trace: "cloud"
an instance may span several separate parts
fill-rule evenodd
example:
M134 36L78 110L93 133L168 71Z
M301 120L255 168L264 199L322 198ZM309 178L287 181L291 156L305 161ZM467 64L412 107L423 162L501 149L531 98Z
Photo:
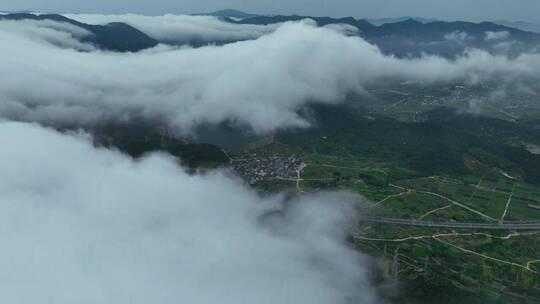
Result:
M510 37L510 33L507 31L499 31L495 32L491 31L486 31L484 40L487 41L501 40L505 40L509 38Z
M0 301L4 303L131 303L262 303L373 303L373 296L367 283L365 259L345 244L347 229L354 221L351 201L357 199L346 193L331 193L299 197L287 202L282 196L261 197L225 172L188 175L169 156L157 154L135 161L117 152L95 148L84 134L63 135L36 125L3 121L0 125L0 223L0 237L3 243L0 264L2 271Z
M518 41L502 41L497 43L493 46L495 50L505 53L505 52L509 52L512 48L513 47L520 44Z
M112 22L122 22L130 25L145 33L151 37L159 41L169 43L180 44L192 42L221 43L225 42L255 39L272 32L279 26L279 24L265 25L246 25L224 22L215 17L205 16L174 15L170 14L159 16L147 16L130 14L116 15L82 14L67 14L66 17L82 22L92 24L106 24Z
M474 40L474 37L470 36L467 32L457 31L455 31L444 35L444 39L448 41L460 44L465 43L471 40Z
M285 23L271 33L254 40L194 49L181 49L162 46L144 52L124 54L99 51L84 52L56 47L39 39L30 38L10 28L0 26L0 68L8 76L0 84L0 117L24 121L81 126L108 120L122 121L135 117L161 120L183 133L190 133L199 125L226 122L257 133L269 133L277 129L309 126L309 122L298 114L302 107L314 102L332 104L343 102L349 92L363 92L365 87L389 78L429 83L461 80L475 82L501 76L510 80L522 77L538 78L540 67L540 54L527 54L511 59L505 56L493 56L481 51L471 50L454 60L433 56L401 59L383 55L379 49L358 37L349 37L334 29L316 27L310 22Z
M48 43L61 48L71 48L83 51L93 51L97 49L94 46L88 43L81 42L80 39L87 37L93 34L87 30L71 24L63 22L59 22L48 20L32 20L10 21L0 21L0 32L8 35L13 34L20 35L30 40L34 40Z
M360 31L357 27L347 24L328 24L324 26L325 28L337 31L337 32L347 36L351 36L358 35ZM313 25L316 25L316 22L310 19L309 20L313 21Z

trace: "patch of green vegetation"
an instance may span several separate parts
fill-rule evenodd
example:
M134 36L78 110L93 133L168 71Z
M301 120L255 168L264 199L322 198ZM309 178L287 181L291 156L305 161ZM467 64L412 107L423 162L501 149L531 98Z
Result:
M109 125L99 128L93 130L94 139L97 144L109 147L113 147L136 158L141 157L150 152L164 151L176 157L185 165L192 169L199 168L211 168L223 166L229 163L229 159L222 149L216 146L208 144L190 143L167 132L161 128L144 124L130 123L132 124L114 125Z
M441 236L433 238L429 236L453 233L453 231L437 231L389 225L370 225L367 234L376 237L377 241L355 239L355 243L361 250L383 259L398 261L400 273L407 288L402 288L402 294L396 299L396 303L430 303L439 296L437 303L527 303L527 297L532 304L537 298L540 291L534 288L540 281L540 276L523 268L532 260L539 245L534 236L519 236L515 238L501 240L483 235ZM413 236L427 236L426 238L400 242L386 241ZM462 250L469 250L488 256L498 260L491 260ZM505 233L489 232L496 237L505 237ZM515 265L507 265L500 261L515 263ZM467 230L459 233L469 233Z
M274 193L288 191L294 191L295 189L295 182L284 180L270 180L266 181L260 181L253 185L254 188L258 191L262 193Z
M416 116L420 123L405 122L385 117L365 117L359 109L321 107L312 113L318 122L313 129L277 133L272 140L251 147L242 153L261 156L294 156L302 158L307 166L301 173L300 191L309 191L345 189L359 193L370 201L360 202L358 208L360 214L397 218L447 222L499 222L508 207L504 220L509 221L540 220L540 210L530 208L528 204L540 204L540 166L536 165L540 158L512 144L518 138L540 137L539 133L521 124L464 114L458 114L448 109L438 110ZM438 233L455 233L470 234L472 231L455 231L371 223L358 228L367 237L392 240L414 236L427 236L423 238L394 242L354 240L359 249L377 258L392 259L397 254L400 258L400 278L407 287L396 303L531 303L540 300L539 278L540 264L531 264L528 270L523 268L530 262L540 258L540 235L532 234L509 236L512 232L481 232L486 234L434 237ZM279 181L255 186L259 189L275 192L281 189L294 189L296 183Z
M459 113L454 110L442 108L419 114L419 122L404 122L384 116L375 116L370 119L363 114L364 109L349 107L330 107L320 106L314 108L312 115L317 122L315 126L307 130L289 131L276 134L274 140L293 149L299 149L306 154L327 155L349 159L363 158L409 169L409 174L420 176L447 174L469 174L469 170L464 163L464 156L469 154L485 165L517 175L530 182L540 185L540 155L535 155L523 148L512 145L516 138L540 138L540 132L528 125L468 114Z

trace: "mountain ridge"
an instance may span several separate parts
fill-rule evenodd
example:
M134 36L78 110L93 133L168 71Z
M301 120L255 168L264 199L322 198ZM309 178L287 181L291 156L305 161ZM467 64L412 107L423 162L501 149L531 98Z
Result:
M91 43L104 50L120 52L135 52L156 46L158 42L141 31L125 23L119 22L114 22L104 25L93 25L80 22L58 14L42 14L20 13L12 13L14 14L0 15L0 20L10 20L14 21L25 20L50 20L63 23L67 23L90 31L94 35L87 37L81 38L81 42Z
M379 47L383 53L400 57L419 56L426 54L438 55L449 58L454 58L472 47L492 53L513 56L540 49L540 33L530 32L492 22L484 22L476 23L464 21L437 21L425 23L412 18L406 19L398 22L388 23L379 26L371 24L367 20L350 17L337 18L294 15L279 15L271 16L255 15L248 18L219 17L222 21L234 24L266 25L308 19L313 19L318 26L325 26L333 24L345 24L358 28L358 36ZM0 20L49 20L68 23L85 29L95 34L89 37L81 38L81 41L91 43L104 50L124 52L135 52L156 46L160 42L166 42L153 39L143 32L127 24L119 22L114 22L104 25L93 25L79 22L58 14L45 14L15 13L0 16ZM216 14L247 14L240 11L230 10L216 11ZM211 41L202 43L186 42L193 47L200 47L212 43ZM226 43L237 41L233 40Z
M339 18L290 15L291 16L278 15L274 16L259 16L240 20L224 19L225 21L237 24L243 24L266 25L306 19L313 19L319 27L331 24L346 24L357 27L359 31L358 35L369 42L376 45L386 54L400 56L420 56L424 54L433 54L451 58L457 56L470 48L475 48L498 54L500 53L514 56L537 49L540 45L540 34L498 24L486 21L478 23L463 21L436 21L425 23L411 18L397 22L383 24L379 26L374 25L363 19L356 19L352 17Z

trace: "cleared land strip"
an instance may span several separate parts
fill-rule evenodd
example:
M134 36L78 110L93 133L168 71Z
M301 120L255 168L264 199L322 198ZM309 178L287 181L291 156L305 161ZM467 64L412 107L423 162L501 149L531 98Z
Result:
M389 224L413 226L439 228L446 228L482 230L535 230L533 231L540 230L540 222L507 222L496 224L474 223L462 223L423 221L419 220L376 217L361 217L359 221L365 222L369 222Z

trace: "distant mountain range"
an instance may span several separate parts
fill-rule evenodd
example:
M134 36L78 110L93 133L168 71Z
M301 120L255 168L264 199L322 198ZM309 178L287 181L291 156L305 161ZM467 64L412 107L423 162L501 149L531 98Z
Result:
M293 15L289 16L278 15L274 16L259 16L238 20L223 18L229 22L239 24L252 24L265 25L307 19L312 19L320 26L332 24L347 24L358 28L359 36L376 45L385 53L400 56L417 56L424 53L441 55L447 57L452 57L463 52L468 48L476 48L485 50L493 53L516 54L538 49L540 45L540 34L526 31L511 27L489 22L476 23L459 21L455 22L436 21L425 23L412 19L387 23L377 26L364 19L356 19L352 17L340 18L304 16Z
M266 25L306 19L313 19L320 27L332 24L346 24L357 28L359 36L376 45L385 53L397 56L418 56L422 54L435 54L451 58L463 53L467 48L476 48L495 53L515 55L530 51L540 51L540 34L492 22L483 22L479 23L434 21L427 19L386 19L387 23L377 26L364 19L356 19L352 17L340 18L305 16L294 15L286 16L282 15L268 16L256 15L228 9L211 13L206 15L216 16L225 22L236 24ZM156 46L159 42L141 31L125 23L115 22L104 25L92 25L79 22L57 14L38 15L26 13L17 13L13 14L0 15L0 20L52 20L60 22L66 22L88 30L95 35L82 38L83 42L89 42L105 50L116 51L129 51L134 52ZM202 44L192 45L196 47L215 42L210 41ZM223 44L222 41L215 44Z
M364 19L374 25L379 26L384 25L382 24L393 23L402 22L410 19L423 23L427 23L439 21L441 21L437 19L433 19L416 17L412 17L406 16L408 17L390 18L370 18Z
M405 17L391 18L368 18L364 19L373 25L378 26L389 23L396 23L406 21L410 19L423 23L430 23L439 21L443 21L442 20L431 18L416 17L404 16ZM269 16L267 15L259 15L245 12L233 9L224 9L209 13L195 14L196 15L202 15L218 17L226 17L236 19L244 19L263 16ZM540 33L540 23L535 23L524 21L509 21L499 20L497 21L493 21L493 23L518 29L525 31Z
M104 50L123 52L135 52L156 46L158 42L142 32L124 23L116 22L110 23L106 25L92 25L79 22L57 14L48 14L38 15L27 13L14 13L12 14L0 15L0 20L50 20L68 23L85 29L91 32L93 35L87 37L81 38L81 42L89 42Z
M534 23L522 21L517 21L513 22L509 21L495 21L494 23L510 27L512 27L526 31L540 33L540 23Z

